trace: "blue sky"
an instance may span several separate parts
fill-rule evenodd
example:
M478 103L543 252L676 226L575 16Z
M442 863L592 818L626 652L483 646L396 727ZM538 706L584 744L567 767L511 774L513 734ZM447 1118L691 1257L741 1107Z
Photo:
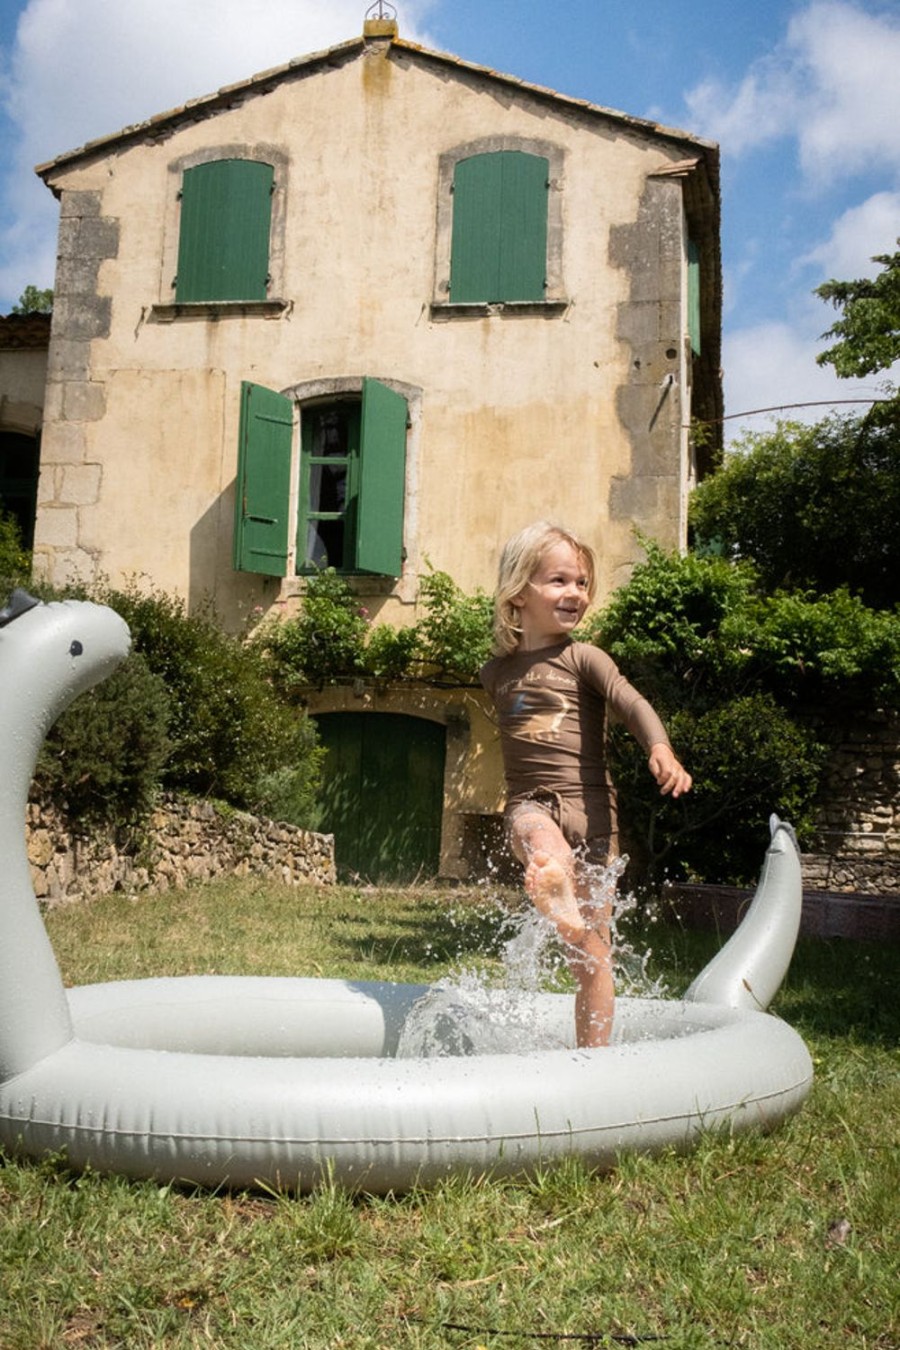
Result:
M877 395L880 381L838 381L814 362L834 313L811 293L824 279L874 275L871 255L893 251L900 228L900 13L896 0L758 0L744 6L717 0L435 0L397 0L401 36L577 97L719 141L723 165L724 362L728 436L771 426L772 416L747 416L754 408ZM52 285L57 212L55 201L32 172L34 164L256 72L359 34L368 0L256 0L251 9L244 0L4 0L0 6L0 313L6 313L27 284ZM824 407L787 412L808 421L823 415Z

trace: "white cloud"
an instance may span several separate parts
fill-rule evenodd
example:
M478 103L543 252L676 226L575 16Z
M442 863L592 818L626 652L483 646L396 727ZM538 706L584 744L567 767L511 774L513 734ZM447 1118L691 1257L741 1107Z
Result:
M729 154L738 155L786 135L795 125L798 103L797 92L789 70L776 58L768 57L745 76L736 89L731 89L721 80L708 78L687 92L685 99L690 112L690 124L702 135L721 143Z
M787 322L773 321L734 331L726 335L723 345L725 381L726 440L731 441L746 430L765 431L777 420L792 420L808 423L819 421L827 415L831 406L842 412L864 411L864 403L855 405L845 402L853 399L872 400L881 392L878 378L868 380L838 379L831 368L817 366L814 357L817 335Z
M252 9L242 0L117 0L30 0L22 15L4 101L34 159L47 158L130 124L263 70L355 36L362 30L363 6L356 0L258 0ZM426 13L428 0L405 4L402 35L417 41L418 16Z
M257 0L251 8L242 0L43 0L30 0L21 18L5 101L30 155L44 160L71 148L263 70L360 34L364 7L356 0ZM417 41L417 16L427 12L428 0L405 4L403 35Z
M53 285L57 209L48 191L33 175L33 165L228 84L361 34L366 5L359 0L256 0L251 7L246 0L29 0L20 18L15 45L0 77L0 97L15 139L5 150L10 170L2 189L4 227L0 236L0 313L5 312L27 284ZM429 44L423 25L436 0L404 0L400 32L404 38Z
M706 135L721 142L729 154L738 155L787 137L796 139L800 165L807 182L818 187L876 169L900 175L900 78L900 20L886 11L880 16L846 0L814 0L792 18L784 39L768 55L754 63L735 88L717 79L704 80L685 95L694 123Z
M800 262L814 265L820 270L823 280L834 278L845 280L876 276L882 267L872 261L873 257L894 252L900 231L900 191L884 191L875 194L859 205L846 211L834 222L828 239L809 251Z
M900 138L897 133L900 116L900 21L897 16L880 18L839 0L820 0L792 20L787 38L811 84L808 106L798 128L801 164L808 178L823 183L880 165L900 174Z

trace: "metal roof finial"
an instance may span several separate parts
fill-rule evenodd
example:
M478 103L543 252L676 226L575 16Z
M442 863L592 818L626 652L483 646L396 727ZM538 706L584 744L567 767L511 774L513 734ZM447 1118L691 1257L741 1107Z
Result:
M366 11L363 29L364 38L392 40L398 36L397 13L395 5L386 0L375 0Z

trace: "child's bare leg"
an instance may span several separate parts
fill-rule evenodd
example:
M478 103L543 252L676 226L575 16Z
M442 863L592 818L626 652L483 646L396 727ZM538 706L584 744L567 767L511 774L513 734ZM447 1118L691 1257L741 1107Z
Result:
M555 925L566 948L568 963L576 981L575 1016L577 1044L582 1047L599 1046L608 1044L612 1021L614 1001L608 922L596 928L588 924L581 906L579 892L586 898L588 893L583 877L576 880L572 851L555 822L545 814L537 813L518 816L513 826L512 837L513 847L525 866L525 887L538 910Z

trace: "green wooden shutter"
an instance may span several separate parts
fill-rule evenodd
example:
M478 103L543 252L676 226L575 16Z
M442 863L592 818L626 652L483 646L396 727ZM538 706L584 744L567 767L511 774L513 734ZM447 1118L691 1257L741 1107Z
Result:
M512 300L543 300L545 292L547 239L547 201L549 174L548 159L518 152L502 152L503 205L502 230L499 264L499 284L502 298Z
M549 162L546 158L517 151L500 151L460 160L455 169L451 258L450 297L452 303L465 303L540 300L545 296Z
M700 274L700 253L695 241L689 240L687 248L687 289L688 331L692 351L699 356L701 350Z
M233 558L234 569L274 576L286 576L288 549L288 516L290 496L293 428L293 405L288 398L264 387L244 381L241 391L241 402Z
M445 726L402 714L357 713L318 714L315 719L326 755L319 793L323 828L334 835L335 860L341 880L360 875L371 881L405 883L436 875L439 870L446 744Z
M274 172L270 164L247 160L221 160L198 165L185 171L183 175L176 302L265 300L268 279L271 202Z
M368 378L363 381L356 550L355 564L358 570L398 577L402 571L406 444L408 411L405 399L379 381Z

